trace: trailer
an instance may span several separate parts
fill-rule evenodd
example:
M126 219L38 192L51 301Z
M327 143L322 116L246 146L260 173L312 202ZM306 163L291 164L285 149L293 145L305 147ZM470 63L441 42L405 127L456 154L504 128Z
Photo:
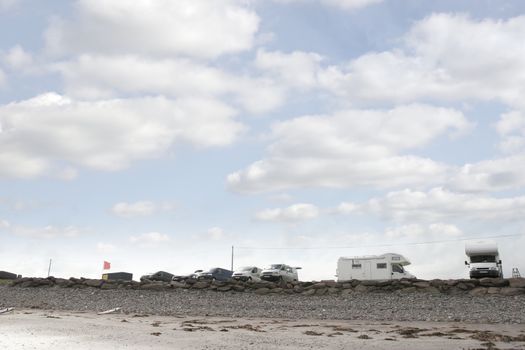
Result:
M21 275L17 275L17 274L5 271L0 271L0 279L13 280L19 278L21 278Z
M102 279L105 280L116 280L131 281L133 276L133 274L132 273L122 272L115 272L113 273L107 273L102 275Z
M394 253L388 253L382 255L370 256L340 257L337 265L336 276L338 281L359 280L386 280L408 278L416 278L403 268L411 263L410 261L401 255Z
M488 277L503 278L502 262L500 259L497 243L490 241L476 241L474 242L467 242L465 245L465 253L468 257L468 261L465 261L465 265L467 265L469 269L469 274L470 278L477 278Z

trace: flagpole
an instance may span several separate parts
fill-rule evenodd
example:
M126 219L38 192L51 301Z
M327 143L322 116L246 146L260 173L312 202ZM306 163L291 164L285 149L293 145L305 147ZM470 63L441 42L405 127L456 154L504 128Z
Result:
M234 247L232 244L231 251L231 271L233 271L234 259Z
M49 261L48 272L47 277L51 276L50 275L52 261L51 257Z

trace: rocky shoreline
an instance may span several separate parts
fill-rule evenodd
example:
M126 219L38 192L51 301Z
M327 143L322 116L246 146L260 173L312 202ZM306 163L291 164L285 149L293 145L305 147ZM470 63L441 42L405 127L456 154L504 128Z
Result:
M384 282L370 281L355 281L340 283L331 281L319 282L303 282L282 285L270 283L214 282L163 283L159 282L114 282L86 279L60 279L56 278L34 279L27 278L14 281L11 286L0 285L0 308L14 307L18 309L32 309L95 312L118 308L125 314L178 316L257 317L297 320L308 319L326 319L388 321L429 321L448 322L525 324L525 279L496 279L437 281L412 280Z
M367 281L353 280L345 282L326 281L314 282L273 283L264 281L256 282L228 281L230 282L188 280L184 282L128 281L118 281L98 279L74 278L65 279L52 277L46 278L22 278L11 281L9 287L30 288L53 287L78 289L85 288L95 288L105 290L121 289L166 291L179 289L196 290L205 290L221 292L255 293L260 295L271 294L299 294L307 296L315 295L319 296L326 295L347 295L353 293L388 292L405 293L419 292L424 293L453 295L468 294L474 296L490 295L513 296L525 294L525 278L513 278L509 279L493 278L448 280L425 280L411 279L376 281Z

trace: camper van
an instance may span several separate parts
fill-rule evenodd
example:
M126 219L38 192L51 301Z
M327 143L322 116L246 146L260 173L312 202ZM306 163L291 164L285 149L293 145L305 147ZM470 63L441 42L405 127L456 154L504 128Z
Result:
M338 261L336 276L338 281L357 280L385 280L407 278L416 278L414 276L404 269L404 266L409 265L410 261L401 255L393 253L388 253L382 255L374 256L341 257Z
M479 241L475 242L467 242L465 245L465 252L469 260L465 262L469 269L469 274L470 278L495 277L503 278L502 263L499 257L499 255L497 244L491 241Z

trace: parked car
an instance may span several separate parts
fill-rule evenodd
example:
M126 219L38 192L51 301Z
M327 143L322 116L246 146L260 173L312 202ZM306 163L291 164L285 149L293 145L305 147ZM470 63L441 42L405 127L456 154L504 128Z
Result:
M213 268L209 270L201 273L197 276L198 281L199 280L208 280L227 281L231 279L233 272L229 270L221 268Z
M187 281L185 280L196 279L199 275L199 274L203 272L203 270L195 270L194 273L183 275L174 275L172 278L173 281L182 282Z
M152 274L143 275L140 279L142 281L148 280L153 281L161 281L168 282L172 281L173 275L173 274L163 271L158 271Z
M261 272L261 279L268 281L279 282L289 282L298 281L298 275L297 270L301 269L301 267L293 267L283 264L273 264Z
M262 269L259 268L254 266L245 266L247 267L242 267L238 269L234 272L232 277L236 280L257 282L261 280L260 276L261 276Z

